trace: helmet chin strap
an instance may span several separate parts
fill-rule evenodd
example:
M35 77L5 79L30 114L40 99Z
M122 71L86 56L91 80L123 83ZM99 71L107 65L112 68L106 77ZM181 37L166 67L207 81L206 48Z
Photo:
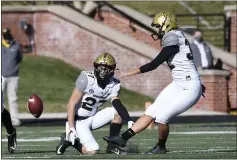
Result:
M151 36L153 39L153 40L157 41L155 40L162 39L165 33L163 32L165 31L161 31L161 32L156 33L158 32L151 34Z
M97 82L99 86L103 89L105 88L108 83L105 82L105 80L102 80L97 78Z
M104 79L97 78L97 82L99 86L103 89L107 86L105 85L108 85L112 77L108 76L110 77L108 77Z

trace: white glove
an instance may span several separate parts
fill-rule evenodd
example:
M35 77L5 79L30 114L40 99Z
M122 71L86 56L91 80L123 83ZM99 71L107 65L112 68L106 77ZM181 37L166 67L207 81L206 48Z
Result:
M128 129L132 127L134 123L133 121L128 121Z
M73 146L75 142L76 137L77 139L77 134L75 128L70 128L70 129L68 136L69 143L70 141L72 144Z

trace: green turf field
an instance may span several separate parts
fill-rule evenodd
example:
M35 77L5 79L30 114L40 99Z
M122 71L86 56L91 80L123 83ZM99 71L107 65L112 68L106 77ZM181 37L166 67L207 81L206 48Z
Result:
M77 151L72 148L68 148L64 155L60 156L56 155L55 150L56 146L59 141L59 135L64 131L64 127L52 126L45 127L40 126L36 127L21 127L17 128L18 140L18 144L17 149L14 154L9 154L7 150L7 145L5 128L2 128L2 158L7 158L14 159L12 158L31 159L44 158L73 159L77 158L78 159L114 159L118 158L123 159L136 159L141 158L148 159L150 158L161 159L234 159L237 157L236 138L236 123L211 123L207 124L202 123L198 124L176 124L170 125L170 135L167 143L168 153L161 155L144 155L136 153L135 155L123 155L105 154L106 142L102 140L102 137L108 134L108 125L100 129L93 132L101 148L100 154L91 156L89 155L80 155ZM143 152L151 148L156 142L157 133L155 129L147 130L135 136L130 142L130 146L137 146L140 152ZM125 130L126 126L122 129Z

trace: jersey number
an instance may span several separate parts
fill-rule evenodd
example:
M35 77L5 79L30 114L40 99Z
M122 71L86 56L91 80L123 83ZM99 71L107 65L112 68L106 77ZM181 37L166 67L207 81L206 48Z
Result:
M185 45L188 45L190 50L190 53L187 54L187 58L190 60L193 60L193 57L190 45L189 41L187 39L181 31L182 34L185 38Z
M186 38L185 40L185 44L189 46L190 51L191 52L187 54L187 58L190 60L193 60L193 57L191 49L190 44Z
M92 111L92 106L96 104L97 101L95 101L97 100L91 97L86 97L85 100L86 101L88 102L83 102L82 104L82 108L89 111ZM99 100L98 103L102 103L102 104L106 102L106 100Z

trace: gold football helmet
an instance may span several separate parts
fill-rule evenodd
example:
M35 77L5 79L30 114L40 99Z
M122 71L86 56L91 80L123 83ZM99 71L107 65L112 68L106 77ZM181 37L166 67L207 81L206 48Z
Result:
M153 20L151 24L152 27L156 27L157 28L157 32L151 35L154 40L162 39L162 37L163 37L165 33L169 32L169 31L177 28L178 27L176 18L173 14L165 12L163 12L156 14L153 18Z
M114 67L115 69L116 65L116 62L114 58L111 54L107 53L103 53L99 55L94 62L94 65L99 65L99 64L104 65L111 66L109 67Z
M97 79L100 83L107 84L113 76L114 75L114 71L116 67L116 62L114 58L111 54L107 53L103 53L99 55L94 62L94 72Z

